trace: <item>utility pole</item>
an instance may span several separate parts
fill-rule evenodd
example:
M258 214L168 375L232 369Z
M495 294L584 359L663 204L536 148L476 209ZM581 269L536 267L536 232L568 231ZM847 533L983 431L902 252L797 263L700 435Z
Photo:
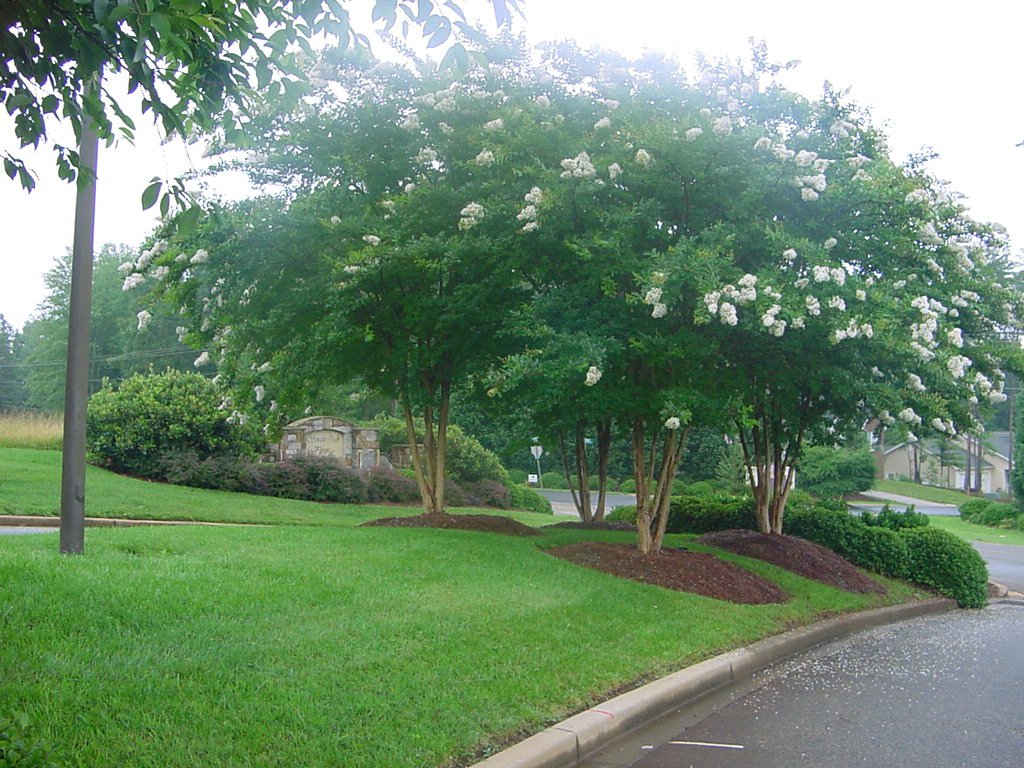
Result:
M59 545L61 554L84 554L85 484L85 445L89 368L89 333L92 285L98 136L91 118L84 112L82 122L79 151L80 155L80 172L78 178L74 232L65 397L61 493L60 538ZM100 77L99 73L86 86L86 97L98 93Z

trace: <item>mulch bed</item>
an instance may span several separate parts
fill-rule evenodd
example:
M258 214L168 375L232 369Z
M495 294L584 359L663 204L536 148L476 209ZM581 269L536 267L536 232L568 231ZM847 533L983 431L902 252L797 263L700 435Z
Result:
M568 521L542 526L543 529L569 529L590 530L613 531L636 531L636 526L622 521L594 521L587 523L580 521Z
M786 535L769 535L747 530L727 530L703 535L697 540L701 543L749 557L762 560L797 574L846 591L862 594L873 593L885 594L885 588L871 579L846 560L831 550L800 538Z
M361 524L365 526L408 527L466 530L517 536L541 536L541 531L504 516L475 514L455 515L444 513L439 515L431 515L423 514L405 517L391 517L372 520Z
M723 561L713 555L666 547L661 552L647 556L641 554L635 545L594 542L583 542L546 550L553 556L610 574L674 590L688 592L735 603L762 604L786 602L789 596L776 585L757 575L740 567Z

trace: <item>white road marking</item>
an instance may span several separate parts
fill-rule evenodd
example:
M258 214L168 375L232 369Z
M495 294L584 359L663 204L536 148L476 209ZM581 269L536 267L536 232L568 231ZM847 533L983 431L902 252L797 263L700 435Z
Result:
M741 745L715 743L688 741L670 741L669 744L676 745L698 746L716 748L734 749L739 750L745 749L745 747Z

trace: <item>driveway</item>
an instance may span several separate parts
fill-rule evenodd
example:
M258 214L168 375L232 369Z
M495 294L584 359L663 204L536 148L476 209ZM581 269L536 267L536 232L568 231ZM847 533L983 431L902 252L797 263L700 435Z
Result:
M980 611L955 611L870 630L798 655L697 706L678 711L581 762L577 768L611 768L618 765L639 768L739 768L752 765L758 768L898 766L905 768L1007 768L1021 765L1024 743L1020 717L1021 691L1024 687L1024 606L998 603Z
M550 501L554 512L558 514L578 516L569 491L541 489L534 489ZM618 506L635 505L636 501L635 494L609 493L606 497L606 512ZM592 506L596 508L598 496L597 492L591 492Z

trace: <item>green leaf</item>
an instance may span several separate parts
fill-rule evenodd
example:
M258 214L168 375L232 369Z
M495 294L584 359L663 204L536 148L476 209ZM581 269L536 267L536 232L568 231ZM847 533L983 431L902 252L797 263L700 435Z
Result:
M160 211L161 217L166 217L169 211L171 199L169 194L164 194L160 199Z
M170 36L171 28L169 19L165 14L159 13L154 13L151 17L151 22L153 27L161 38L166 38Z
M16 164L9 158L4 158L4 163L5 171L10 179L14 180L18 173L18 168Z
M153 180L146 188L142 194L141 199L143 209L147 210L155 205L162 188L162 181L158 180Z
M203 212L200 206L193 204L182 212L177 218L175 223L178 234L182 235L186 235L193 231Z

